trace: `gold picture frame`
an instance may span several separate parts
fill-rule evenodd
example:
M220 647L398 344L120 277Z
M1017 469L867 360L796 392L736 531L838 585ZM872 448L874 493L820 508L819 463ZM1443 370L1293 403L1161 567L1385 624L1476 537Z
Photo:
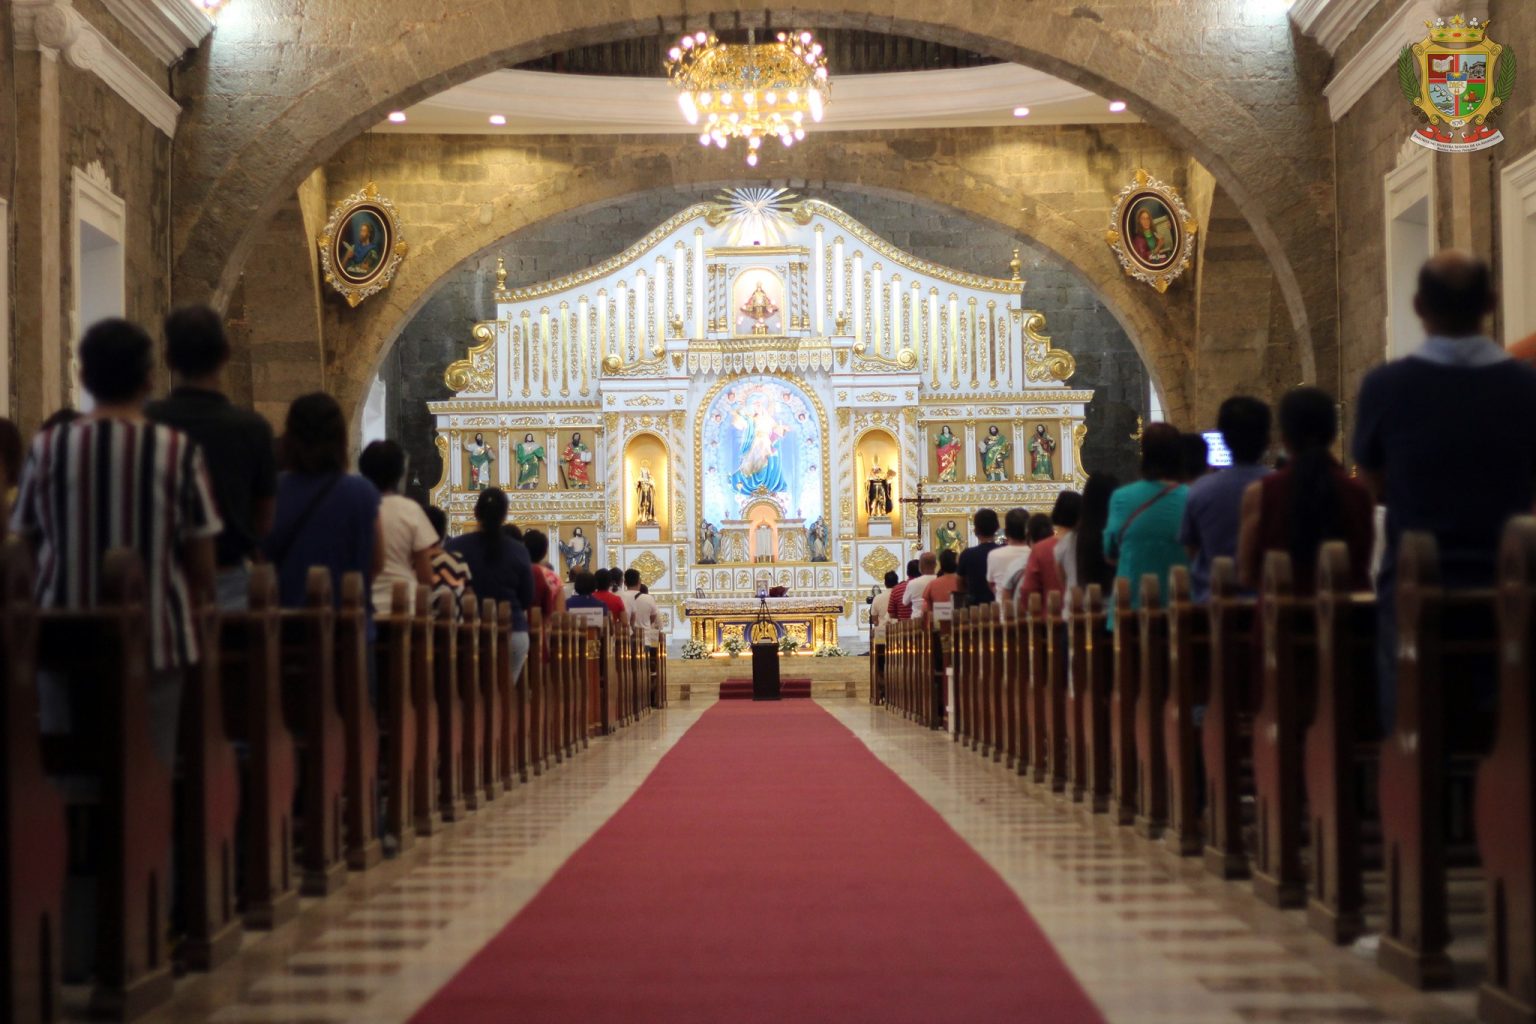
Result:
M401 236L399 217L392 202L379 194L376 184L370 181L360 190L337 203L317 240L323 279L354 308L365 299L389 286L409 248Z
M1152 176L1144 169L1137 169L1132 182L1117 195L1105 237L1127 275L1151 285L1161 294L1190 267L1193 262L1198 224L1189 212L1177 190Z

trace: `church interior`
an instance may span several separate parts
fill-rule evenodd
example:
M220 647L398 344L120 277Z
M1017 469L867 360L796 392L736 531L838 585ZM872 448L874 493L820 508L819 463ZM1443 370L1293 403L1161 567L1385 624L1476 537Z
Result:
M1062 0L746 3L739 0L0 0L0 680L0 1023L278 1024L532 1021L1536 1024L1536 70L1533 0Z

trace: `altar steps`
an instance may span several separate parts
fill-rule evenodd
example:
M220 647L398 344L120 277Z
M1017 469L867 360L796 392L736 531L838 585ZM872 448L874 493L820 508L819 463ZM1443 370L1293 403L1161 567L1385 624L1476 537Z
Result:
M729 678L719 685L719 700L752 700L752 682L750 678ZM781 698L786 699L796 698L808 700L811 696L811 680L807 678L781 678Z

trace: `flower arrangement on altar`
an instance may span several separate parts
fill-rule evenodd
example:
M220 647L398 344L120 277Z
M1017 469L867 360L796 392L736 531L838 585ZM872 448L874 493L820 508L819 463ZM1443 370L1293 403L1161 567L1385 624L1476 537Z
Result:
M741 637L735 636L729 636L721 643L721 649L726 652L729 657L734 658L738 657L741 653L747 649L747 644Z
M800 649L801 644L787 633L779 638L778 643L779 652L783 655L791 655L795 653Z
M823 644L815 650L814 657L837 658L850 656L847 651L836 644Z
M708 654L708 648L706 644L696 639L690 639L684 643L681 649L681 656L683 660L700 660L706 658Z

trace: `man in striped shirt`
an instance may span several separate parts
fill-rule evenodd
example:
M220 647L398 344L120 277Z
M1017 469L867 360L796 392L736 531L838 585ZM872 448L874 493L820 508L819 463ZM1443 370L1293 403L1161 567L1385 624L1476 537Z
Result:
M78 348L81 381L96 404L88 416L41 431L30 447L12 519L12 529L32 542L38 563L37 600L43 608L92 608L99 600L103 560L109 549L124 547L138 553L145 566L151 666L149 701L153 748L169 766L174 759L183 673L201 657L193 612L212 598L214 579L214 539L222 527L199 449L180 431L147 421L142 409L151 384L151 342L143 330L124 320L105 320L88 329ZM71 709L87 698L53 673L39 674L42 732L70 733Z

